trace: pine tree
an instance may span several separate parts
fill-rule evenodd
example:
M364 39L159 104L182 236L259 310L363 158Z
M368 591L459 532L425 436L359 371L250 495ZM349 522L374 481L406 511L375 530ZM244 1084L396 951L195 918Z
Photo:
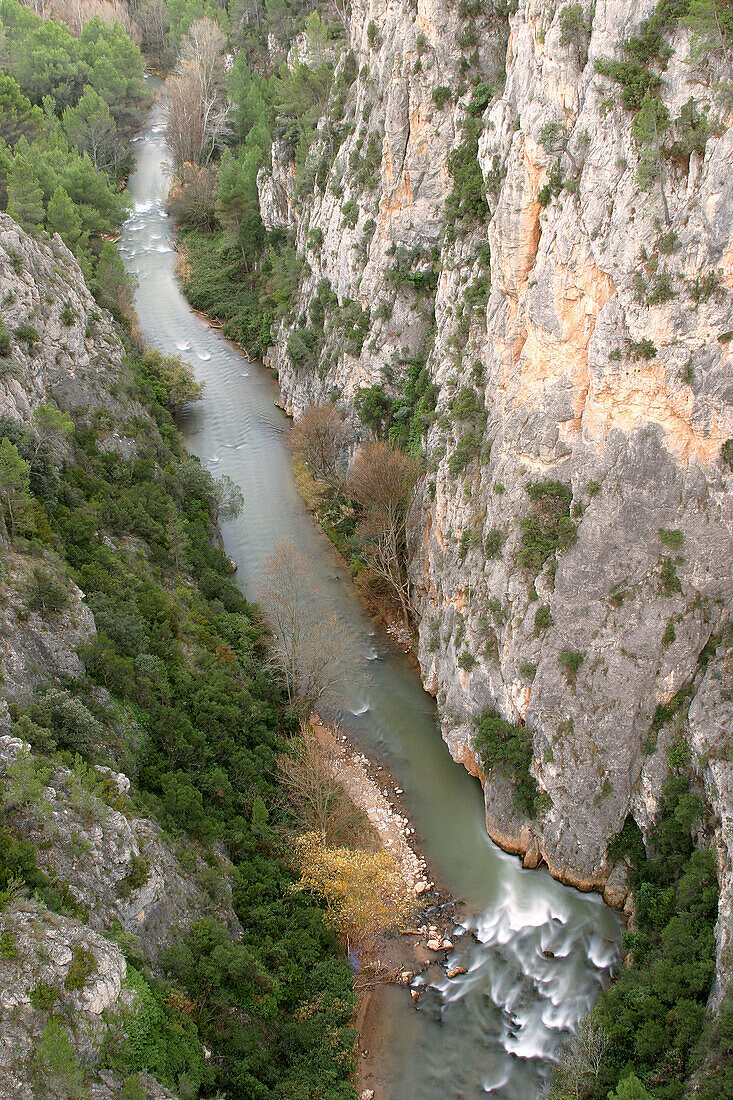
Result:
M7 213L25 229L31 231L38 229L43 222L44 212L42 191L30 161L24 155L17 155L13 161L7 183L7 192L8 198Z
M721 53L728 64L728 53L726 39L733 29L733 13L729 10L731 5L726 5L719 0L690 0L688 11L683 23L691 31L691 57L696 60L711 51Z
M73 250L80 237L82 228L81 219L73 202L63 186L59 185L54 191L49 202L46 218L46 222L49 232L59 234L66 245Z

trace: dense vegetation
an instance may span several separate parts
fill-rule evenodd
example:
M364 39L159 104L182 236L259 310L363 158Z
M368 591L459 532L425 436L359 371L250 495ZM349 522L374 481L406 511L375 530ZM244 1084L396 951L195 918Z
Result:
M595 1013L612 1041L592 1095L599 1099L632 1070L654 1098L676 1100L687 1094L686 1081L703 1056L713 1056L704 1094L711 1095L714 1080L721 1084L725 1073L718 1055L730 1022L704 1029L707 1000L715 973L715 949L714 928L717 917L718 889L714 851L695 849L696 830L704 824L705 807L681 768L664 786L661 811L649 835L646 854L639 830L631 818L611 848L611 858L624 858L630 868L636 915L633 927L624 934L624 949L631 953L632 965L623 968L615 984L603 994ZM679 752L671 758L684 759ZM729 1090L717 1094L728 1097Z
M4 44L0 74L0 203L26 230L58 232L78 259L89 285L101 303L121 317L129 306L129 296L119 255L108 239L116 234L128 207L118 185L130 166L128 138L141 122L149 102L143 83L143 57L118 22L109 27L97 16L85 24L76 38L62 21L42 18L15 0L2 0L0 7L0 38Z
M99 632L83 653L90 680L42 691L31 707L14 709L15 727L39 752L79 769L85 761L122 765L136 781L138 810L156 816L171 833L192 836L211 864L213 891L224 872L212 846L222 842L233 861L232 899L245 934L238 943L214 919L206 918L165 959L165 978L154 979L132 945L125 943L138 974L131 979L146 1007L125 1040L105 1053L109 1065L125 1074L148 1068L184 1095L260 1097L350 1097L353 1035L348 1025L353 1005L350 970L317 904L305 893L291 891L294 875L281 854L275 827L279 819L276 762L293 722L270 675L263 671L264 644L257 616L230 580L231 565L211 539L217 509L236 506L231 487L219 486L181 447L170 412L175 376L154 353L126 365L128 395L142 400L151 414L117 426L104 411L77 423L64 463L26 427L4 421L2 449L12 452L16 472L16 549L36 562L44 590L58 593L45 612L51 622L59 609L59 562L83 588ZM17 873L48 903L79 917L67 892L36 869L31 845L12 834L3 846L0 889ZM114 426L136 442L128 459L104 446ZM215 1051L212 1060L204 1065L199 1043ZM106 703L93 688L96 683L110 692Z

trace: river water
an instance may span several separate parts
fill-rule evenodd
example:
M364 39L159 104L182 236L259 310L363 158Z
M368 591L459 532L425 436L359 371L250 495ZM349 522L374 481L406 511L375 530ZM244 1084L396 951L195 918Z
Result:
M595 895L585 895L556 883L546 871L524 871L517 859L501 852L485 834L481 786L452 760L440 736L434 702L423 690L417 673L383 633L373 627L351 587L350 576L305 509L295 485L287 449L288 420L274 404L278 389L269 371L248 359L187 305L175 275L174 227L165 212L168 154L159 106L134 144L137 165L128 185L135 204L119 245L127 270L137 278L136 309L145 341L167 353L181 354L206 384L204 399L180 418L186 445L214 475L228 474L243 490L246 505L239 519L222 525L225 544L248 596L256 597L258 575L277 538L290 538L311 563L314 580L352 632L361 666L355 671L359 684L343 707L342 724L366 753L381 760L404 791L403 802L423 842L429 866L441 885L465 903L467 936L459 937L450 961L467 967L467 973L450 981L440 974L414 1007L407 990L391 987L378 995L377 1021L384 1100L469 1100L489 1095L507 1100L528 1100L540 1096L564 1038L590 1008L618 956L620 921Z

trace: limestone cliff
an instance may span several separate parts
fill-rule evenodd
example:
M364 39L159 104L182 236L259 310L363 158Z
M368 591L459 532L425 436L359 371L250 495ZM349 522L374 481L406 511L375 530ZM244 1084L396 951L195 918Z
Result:
M645 831L657 808L671 744L684 740L717 815L722 887L720 947L731 937L730 614L733 551L731 334L733 330L733 130L722 55L696 56L685 28L672 22L647 70L659 98L630 104L614 63L629 59L624 46L656 9L653 0L566 4L536 0L486 6L398 0L387 5L354 3L348 30L354 72L334 157L311 199L299 199L296 168L276 145L271 178L263 173L261 196L266 221L293 227L306 267L295 316L282 324L271 356L290 412L330 396L351 416L355 391L377 383L399 398L416 360L436 387L436 408L423 439L428 471L412 565L420 662L426 686L438 698L444 736L455 759L481 775L472 746L477 717L489 706L532 731L533 771L543 796L532 819L516 810L509 781L492 774L484 783L488 831L501 845L582 888L605 889L609 901L624 903L626 874L606 861L607 842L631 814ZM323 120L314 155L322 157L330 120Z

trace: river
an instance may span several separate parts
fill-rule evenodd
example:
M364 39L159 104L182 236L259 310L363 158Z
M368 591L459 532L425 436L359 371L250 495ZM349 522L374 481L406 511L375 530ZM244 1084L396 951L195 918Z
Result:
M165 211L168 157L161 111L157 106L134 144L137 164L128 184L135 205L118 245L127 268L138 280L135 304L143 336L149 344L187 359L206 386L204 399L180 418L186 445L214 475L228 474L243 490L246 505L240 518L221 525L225 544L248 596L256 597L258 575L277 538L290 538L311 562L314 579L352 632L363 667L356 670L359 686L344 706L341 723L367 754L382 761L404 792L403 803L422 840L429 867L443 887L465 902L465 925L474 935L463 937L450 961L466 966L467 974L450 980L440 976L414 1007L406 989L391 986L378 993L376 1022L384 1100L471 1100L489 1095L507 1100L529 1100L540 1095L564 1038L590 1008L618 956L620 920L597 896L581 894L554 881L546 871L525 871L518 860L500 851L485 834L481 786L452 760L440 736L434 702L423 690L417 672L385 635L370 622L352 588L349 574L307 512L295 486L287 448L289 421L274 404L278 387L269 371L247 358L187 305L175 274L174 228Z

